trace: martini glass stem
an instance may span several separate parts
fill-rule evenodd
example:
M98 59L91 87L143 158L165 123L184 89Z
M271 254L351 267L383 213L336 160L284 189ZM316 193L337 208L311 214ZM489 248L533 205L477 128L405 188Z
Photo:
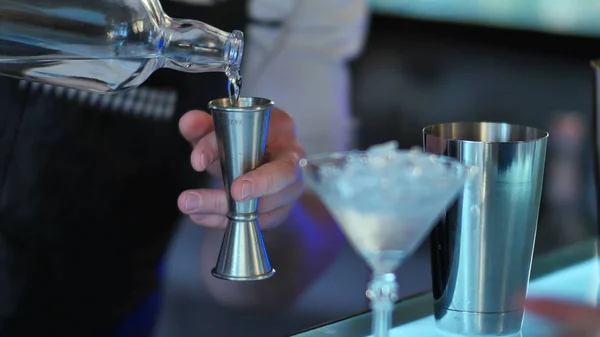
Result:
M374 272L372 280L369 284L366 295L370 300L370 304L372 311L372 329L373 337L387 337L392 325L392 314L395 303L398 297L398 286L395 275L394 273L382 273Z

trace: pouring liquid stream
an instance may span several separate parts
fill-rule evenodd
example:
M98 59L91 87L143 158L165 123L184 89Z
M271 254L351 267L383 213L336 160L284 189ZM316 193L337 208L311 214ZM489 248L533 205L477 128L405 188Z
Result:
M242 83L242 79L241 75L239 71L235 71L227 74L228 78L228 87L229 99L232 106L237 106L241 88Z

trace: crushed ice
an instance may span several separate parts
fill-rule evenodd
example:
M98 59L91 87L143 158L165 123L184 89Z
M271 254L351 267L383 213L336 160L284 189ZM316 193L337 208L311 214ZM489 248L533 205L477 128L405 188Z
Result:
M392 141L375 145L362 152L356 151L345 156L341 156L338 161L323 165L319 170L319 174L322 184L320 193L326 199L343 203L352 203L354 207L382 208L398 207L398 202L406 201L410 204L420 203L445 193L455 193L462 184L466 178L467 170L464 166L455 164L449 159L424 153L418 148L413 148L409 150L400 150L396 141Z

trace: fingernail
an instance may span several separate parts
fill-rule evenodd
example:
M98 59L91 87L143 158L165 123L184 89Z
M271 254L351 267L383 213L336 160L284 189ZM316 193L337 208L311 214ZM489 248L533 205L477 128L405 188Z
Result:
M201 154L200 161L201 167L204 169L208 168L207 167L207 159L205 154Z
M245 179L242 183L242 199L245 200L249 198L252 194L252 184L250 181L246 180Z
M194 193L188 193L186 197L185 204L185 211L191 212L197 210L202 199L199 196Z

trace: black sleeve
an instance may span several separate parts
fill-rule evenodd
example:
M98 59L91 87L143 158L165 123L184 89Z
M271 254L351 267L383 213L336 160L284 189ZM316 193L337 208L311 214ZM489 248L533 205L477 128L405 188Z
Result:
M135 114L126 110L138 104L157 105L150 97L157 97L168 88L144 87L150 94L142 95L148 102L129 102L112 97L110 104L81 93L69 94L63 90L0 78L1 105L0 110L0 245L0 336L10 335L11 330L21 336L43 327L46 336L88 335L91 326L100 331L123 318L130 309L157 287L156 268L167 246L179 215L176 203L179 193L185 189L198 187L203 176L193 172L189 163L190 147L177 132L178 113L169 118ZM178 99L176 111L181 112L182 106L193 102Z

